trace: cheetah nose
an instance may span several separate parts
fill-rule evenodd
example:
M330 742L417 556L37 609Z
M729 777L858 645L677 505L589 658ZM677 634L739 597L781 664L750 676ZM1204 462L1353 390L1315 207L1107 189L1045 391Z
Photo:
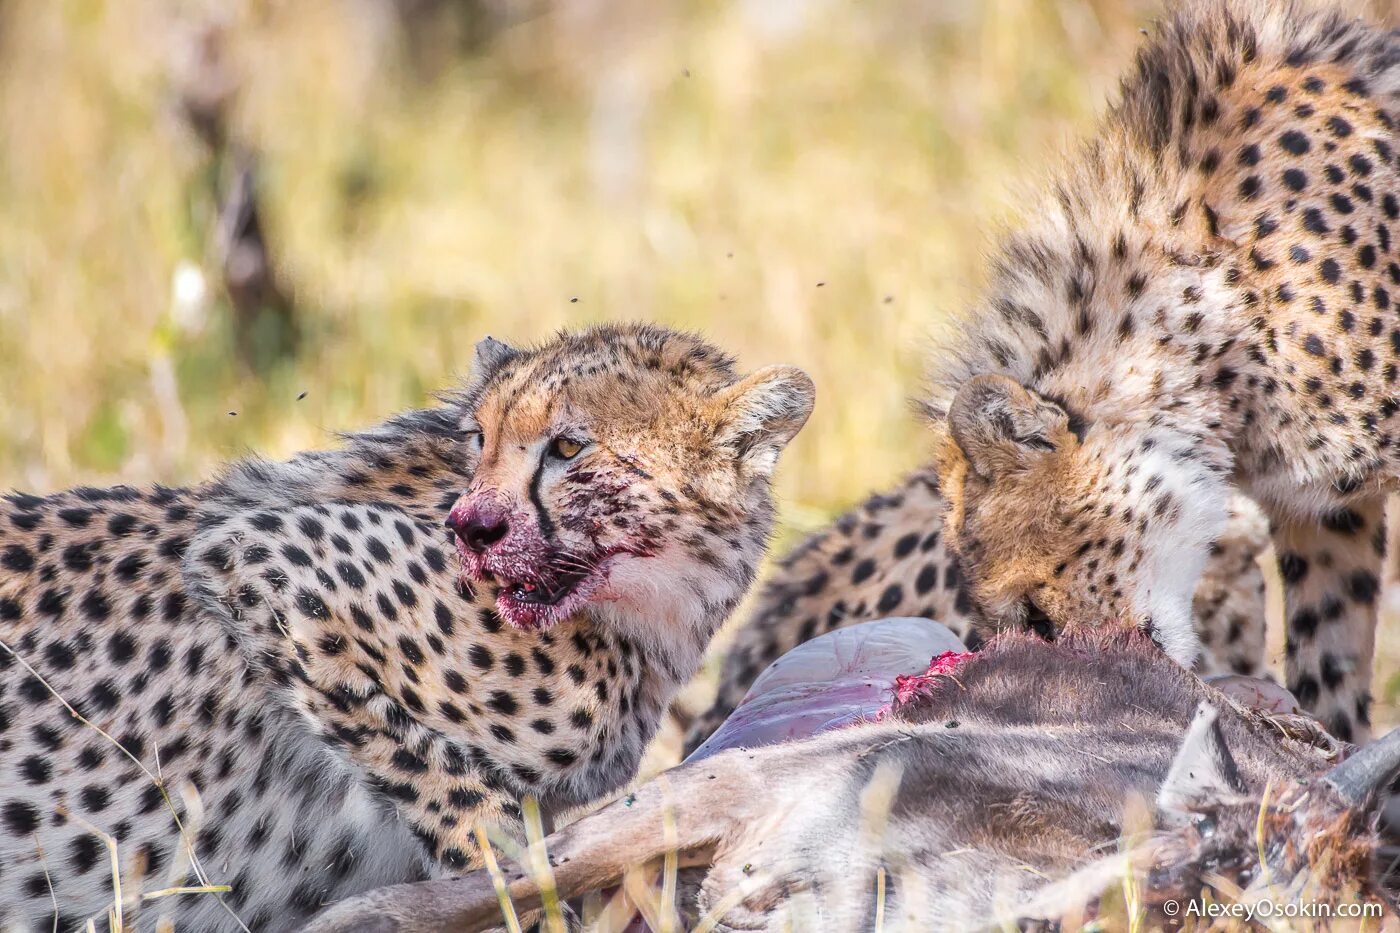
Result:
M483 553L492 545L504 538L509 530L509 525L504 516L482 516L479 512L460 517L455 513L448 519L448 525L465 545L476 553Z

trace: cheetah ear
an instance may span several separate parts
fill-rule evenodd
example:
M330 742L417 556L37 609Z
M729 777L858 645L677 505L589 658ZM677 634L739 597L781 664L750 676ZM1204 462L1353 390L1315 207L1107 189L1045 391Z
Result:
M476 344L472 377L473 381L486 379L502 366L519 355L519 351L490 336L486 336Z
M970 378L954 396L948 414L948 426L951 437L978 475L989 480L1002 472L1030 467L1071 438L1068 416L1062 408L1030 391L1006 376L984 374Z
M1198 706L1186 735L1158 792L1157 803L1165 813L1179 817L1199 813L1214 806L1243 798L1247 792L1237 765L1228 748L1218 722L1218 710L1203 700Z
M716 441L733 451L752 471L763 474L771 473L779 454L805 424L813 408L815 397L815 384L803 370L789 366L770 366L753 373L719 393L720 406Z

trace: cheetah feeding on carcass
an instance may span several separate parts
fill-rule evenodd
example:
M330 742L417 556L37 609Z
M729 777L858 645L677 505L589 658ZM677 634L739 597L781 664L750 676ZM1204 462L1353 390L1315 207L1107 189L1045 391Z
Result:
M1400 38L1341 11L1280 0L1195 0L1164 21L1143 49L1096 136L1058 173L1023 229L1005 240L984 297L936 356L928 408L941 434L940 489L949 502L944 533L959 563L973 611L987 627L1016 628L1127 621L1148 631L1176 660L1190 665L1200 649L1192 624L1192 599L1210 544L1221 534L1231 489L1246 491L1268 514L1285 587L1288 687L1339 739L1360 741L1366 734L1379 571L1384 548L1383 499L1400 477L1400 206L1395 118L1400 114Z
M981 638L972 621L958 568L941 533L945 505L932 467L916 471L894 490L873 496L800 544L781 560L757 594L755 605L725 655L713 704L689 723L684 747L687 754L699 747L738 705L760 672L784 653L822 633L889 616L917 616L944 622L972 649L980 648ZM1203 647L1195 668L1203 675L1260 675L1266 673L1265 584L1259 561L1268 544L1268 524L1255 505L1239 495L1232 500L1225 530L1213 544L1194 602L1195 627ZM678 704L676 718L683 723L687 717Z

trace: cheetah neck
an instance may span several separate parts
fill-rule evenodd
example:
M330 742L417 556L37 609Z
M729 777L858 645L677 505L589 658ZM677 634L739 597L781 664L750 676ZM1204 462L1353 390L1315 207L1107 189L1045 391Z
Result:
M362 431L342 435L345 443L340 449L307 451L279 463L253 457L233 464L219 479L200 490L207 522L217 522L230 513L255 509L347 502L386 503L425 519L444 514L471 477L476 465L460 427L462 413L456 404L406 411Z

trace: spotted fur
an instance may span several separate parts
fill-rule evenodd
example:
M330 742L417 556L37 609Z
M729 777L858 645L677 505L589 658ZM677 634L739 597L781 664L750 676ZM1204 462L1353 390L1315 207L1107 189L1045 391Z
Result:
M761 556L773 517L768 478L778 453L811 409L811 382L798 371L775 366L741 380L728 357L695 338L643 325L570 333L531 351L484 343L472 381L439 407L400 415L330 451L236 465L217 481L187 489L79 489L44 497L16 494L0 500L0 768L0 927L49 928L56 899L64 931L105 910L114 896L103 831L119 845L127 915L149 930L163 913L184 930L291 929L327 903L373 886L439 875L479 864L473 829L487 823L516 834L524 796L536 797L548 813L593 799L629 779L670 695L692 675L711 633L741 597ZM540 580L605 551L628 552L605 566L591 562L592 590L564 617L524 619L502 602L514 580L462 563L444 519L481 496L531 502L542 549L517 571ZM232 886L228 894L188 894L140 904L139 892L203 880ZM587 442L568 460L548 460L550 445L565 428Z
M1056 176L1025 228L1007 239L995 262L990 285L959 334L937 353L928 406L944 436L939 473L949 504L946 534L964 569L974 610L988 626L1017 627L1042 617L1057 625L1125 620L1146 628L1177 660L1190 664L1200 648L1191 626L1192 597L1210 544L1221 532L1231 487L1243 487L1269 514L1287 590L1287 686L1339 736L1359 739L1366 733L1378 573L1384 544L1381 501L1399 474L1400 261L1394 240L1400 215L1395 115L1400 104L1400 38L1339 10L1264 0L1196 0L1162 23L1140 54L1096 136Z
M874 495L784 556L759 592L753 609L725 656L713 705L687 725L686 752L693 751L730 715L761 671L785 652L826 631L890 616L922 616L948 624L973 650L981 647L982 638L973 621L956 562L941 532L945 507L932 467L915 471L891 492ZM1196 669L1201 673L1262 675L1266 673L1264 578L1258 561L1269 542L1267 523L1256 507L1242 496L1233 499L1225 531L1213 547L1195 598L1196 629L1203 647Z

